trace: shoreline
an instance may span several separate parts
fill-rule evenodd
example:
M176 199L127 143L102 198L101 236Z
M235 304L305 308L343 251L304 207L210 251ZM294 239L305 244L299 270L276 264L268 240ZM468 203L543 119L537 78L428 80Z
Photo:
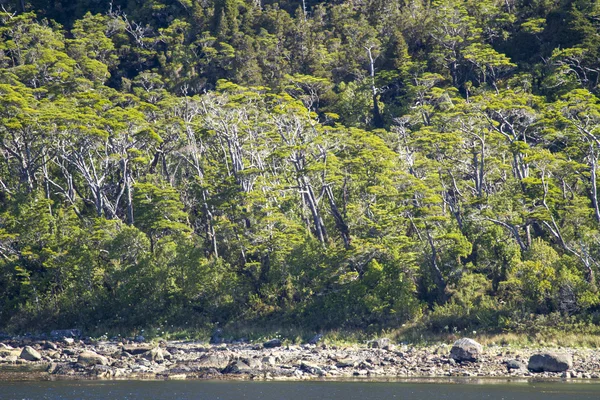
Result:
M380 381L397 382L408 381L473 383L479 381L504 383L509 382L552 381L600 382L600 351L595 349L555 348L528 348L518 349L496 345L484 347L479 359L473 362L455 362L450 356L451 345L443 344L425 347L391 344L366 346L362 345L342 346L318 344L283 345L277 340L256 344L247 343L214 345L195 341L162 341L158 343L140 343L105 341L83 341L66 338L54 341L10 340L0 343L0 381L83 379L131 380L173 380L196 379L200 380L281 381ZM573 366L564 372L532 372L527 369L527 362L530 356L541 351L555 351L569 354L573 359Z

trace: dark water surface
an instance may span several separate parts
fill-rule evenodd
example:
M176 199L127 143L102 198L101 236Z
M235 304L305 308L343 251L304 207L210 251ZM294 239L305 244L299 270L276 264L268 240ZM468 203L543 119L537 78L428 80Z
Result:
M568 383L562 382L540 383L517 383L505 382L476 384L470 383L360 382L217 382L195 381L25 381L23 382L0 382L0 400L75 399L117 399L222 400L253 399L260 400L309 400L316 399L339 400L382 400L386 399L421 400L455 399L462 400L489 399L494 400L535 400L600 399L600 383Z

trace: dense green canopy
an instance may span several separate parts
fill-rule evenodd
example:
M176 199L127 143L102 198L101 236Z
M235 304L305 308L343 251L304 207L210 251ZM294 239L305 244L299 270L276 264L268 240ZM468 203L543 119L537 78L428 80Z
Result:
M314 329L393 327L422 318L433 331L465 328L512 329L533 314L598 319L600 252L599 158L600 154L600 2L593 0L259 0L0 0L0 301L0 329L49 329L53 327L113 328L208 326L216 323L295 324Z

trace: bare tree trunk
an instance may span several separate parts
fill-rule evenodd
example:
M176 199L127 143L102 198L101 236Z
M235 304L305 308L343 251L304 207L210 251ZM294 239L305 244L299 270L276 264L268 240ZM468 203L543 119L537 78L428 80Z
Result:
M327 243L328 238L325 226L322 218L318 209L318 203L312 188L308 182L306 176L298 177L298 182L303 196L305 197L307 205L312 215L315 232L317 237L321 243Z
M597 162L598 162L596 154L592 149L591 162L591 198L594 209L595 217L600 224L600 210L598 202L597 183Z
M302 0L302 6L304 19L306 22L307 18L307 13L306 0Z
M375 84L375 59L372 54L372 47L365 47L369 61L369 70L371 82L371 86L373 103L373 126L377 128L383 127L383 121L378 104L378 90Z
M333 216L336 223L336 226L342 237L346 249L349 249L351 243L351 239L349 229L335 202L335 199L333 195L333 192L330 186L326 186L325 190L330 206L331 212Z
M132 194L131 179L128 172L125 178L126 179L127 201L127 215L128 223L131 225L135 224L134 223L134 212L132 198Z

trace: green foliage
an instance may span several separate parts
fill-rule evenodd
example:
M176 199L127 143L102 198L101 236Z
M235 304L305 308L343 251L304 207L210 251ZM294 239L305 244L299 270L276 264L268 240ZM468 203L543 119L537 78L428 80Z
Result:
M94 330L104 327L203 330L215 325L301 325L304 331L319 329L392 329L420 318L431 331L448 334L468 328L492 330L521 329L525 320L593 319L600 305L597 287L600 270L600 211L598 174L600 153L598 2L541 0L513 2L467 0L328 2L318 0L294 1L188 0L118 1L46 1L6 2L0 20L0 329L20 330L75 325Z

